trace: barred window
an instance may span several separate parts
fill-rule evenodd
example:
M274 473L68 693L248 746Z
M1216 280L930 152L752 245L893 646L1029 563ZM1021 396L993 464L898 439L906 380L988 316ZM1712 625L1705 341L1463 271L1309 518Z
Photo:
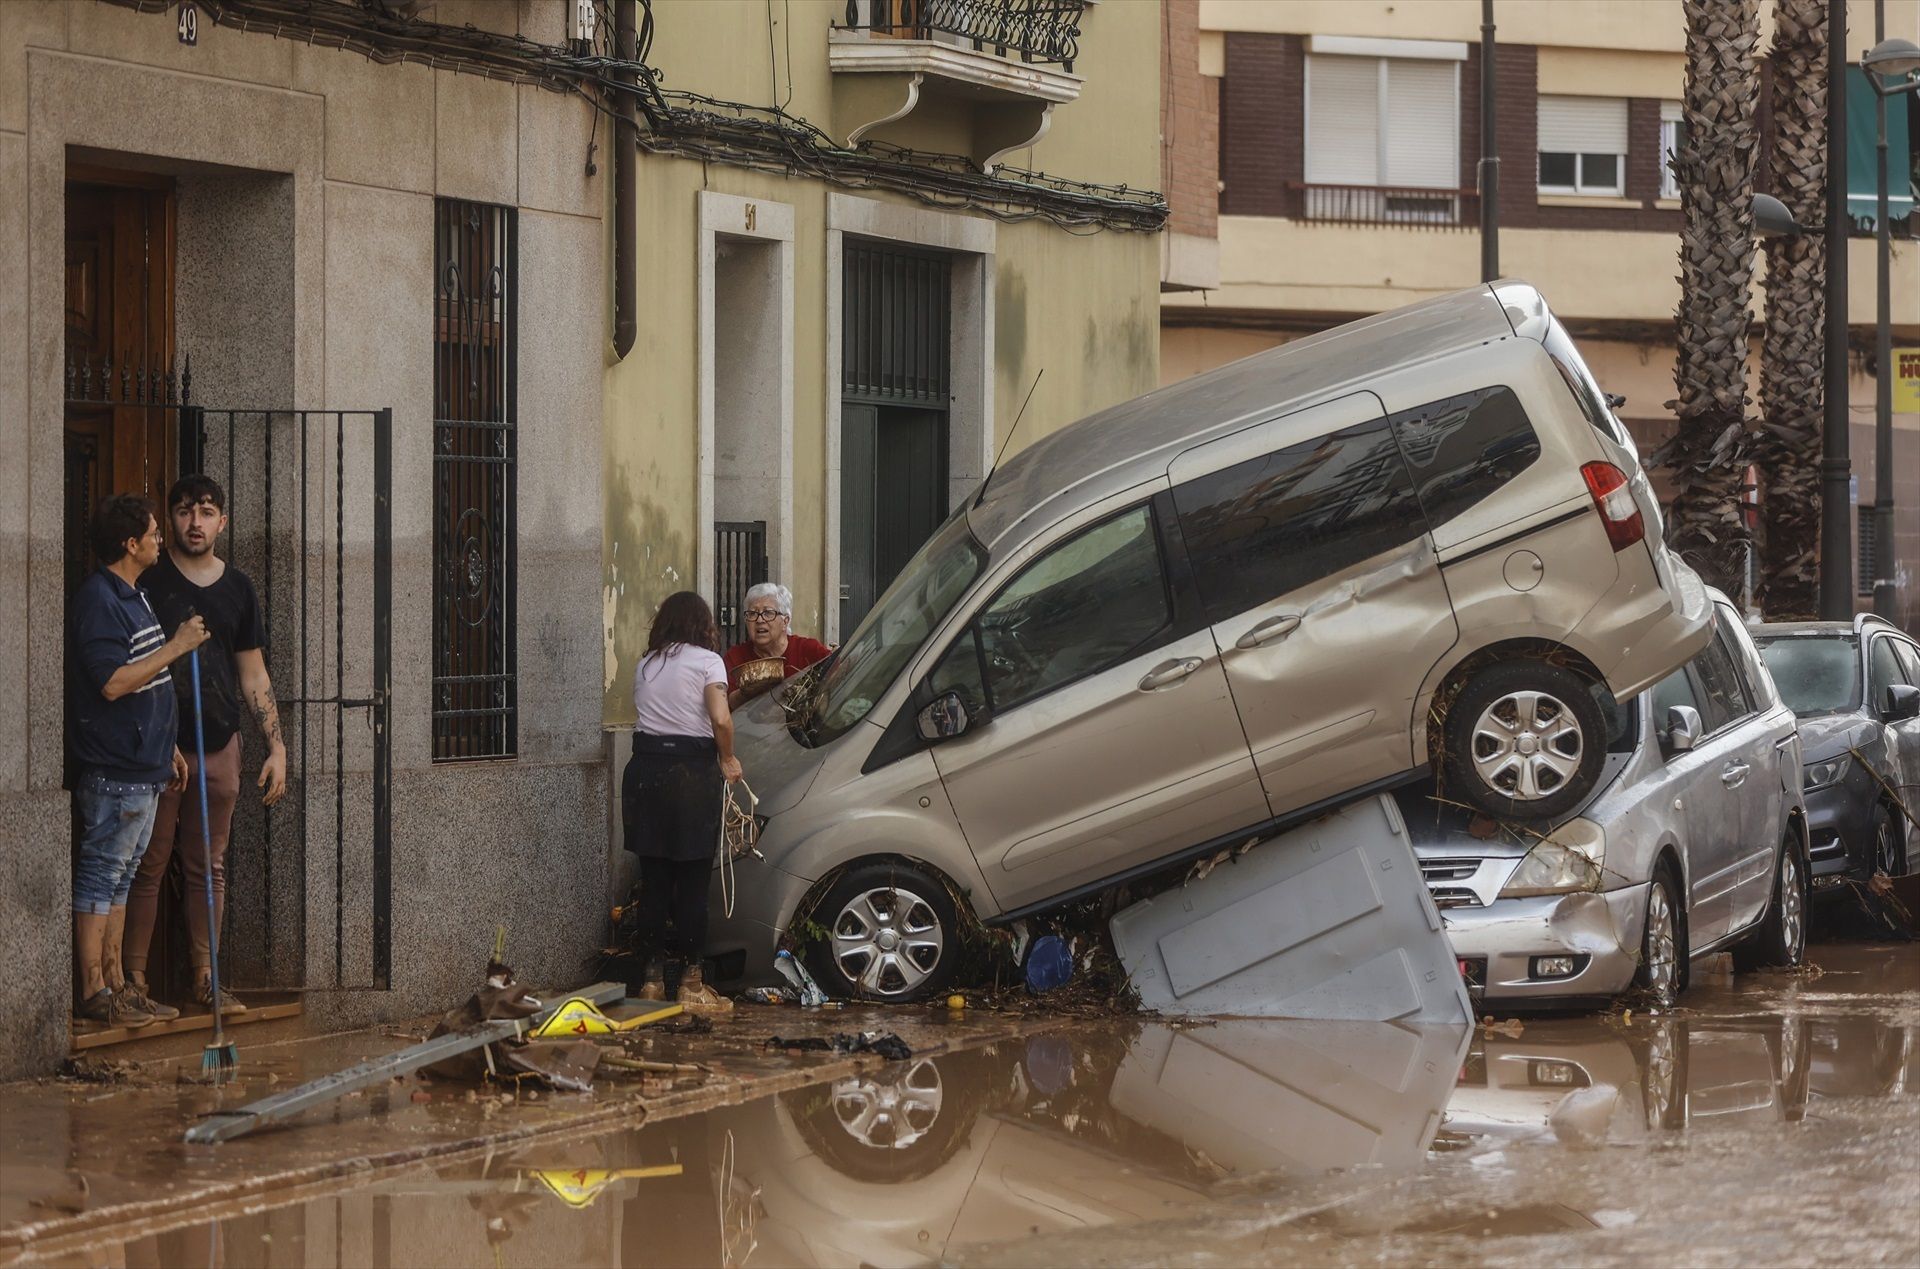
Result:
M513 756L516 750L515 537L517 222L514 209L440 198L435 211L433 605L433 754L435 761Z

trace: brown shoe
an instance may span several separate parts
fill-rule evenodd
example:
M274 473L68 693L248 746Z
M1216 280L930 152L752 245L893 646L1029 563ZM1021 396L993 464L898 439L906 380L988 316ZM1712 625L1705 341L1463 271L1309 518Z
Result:
M664 1002L666 998L666 991L664 981L659 979L652 979L643 984L634 998L641 1001L658 1002Z
M77 1018L115 1028L140 1029L153 1023L155 1019L152 1014L135 1006L123 998L124 993L115 993L103 988L81 1003L76 1014Z
M162 1004L151 999L142 986L130 979L117 994L133 1007L145 1011L151 1015L155 1021L166 1022L177 1019L181 1012L176 1008Z
M696 964L688 967L682 977L675 1001L691 1012L722 1013L732 1011L735 1002L704 984L702 968Z
M219 1013L223 1016L230 1016L247 1012L247 1007L224 988L219 993L220 998ZM195 1003L211 1012L213 1008L212 986L210 979L200 981L195 988Z

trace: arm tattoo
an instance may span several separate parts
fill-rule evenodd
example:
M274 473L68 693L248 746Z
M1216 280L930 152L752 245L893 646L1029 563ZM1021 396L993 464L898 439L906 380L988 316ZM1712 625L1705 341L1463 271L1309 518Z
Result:
M254 694L252 702L256 719L270 744L284 744L278 709L270 684L263 684Z

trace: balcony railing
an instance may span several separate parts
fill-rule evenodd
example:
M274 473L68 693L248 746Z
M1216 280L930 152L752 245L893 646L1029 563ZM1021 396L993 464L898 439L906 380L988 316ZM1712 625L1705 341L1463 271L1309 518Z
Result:
M1456 188L1363 186L1294 182L1289 185L1295 195L1300 219L1357 225L1390 225L1423 228L1461 228L1477 221L1477 193L1474 189Z
M1058 64L1070 75L1073 70L1084 0L847 0L844 25L885 37L963 43L978 51L991 51L1002 58L1016 53L1023 63Z

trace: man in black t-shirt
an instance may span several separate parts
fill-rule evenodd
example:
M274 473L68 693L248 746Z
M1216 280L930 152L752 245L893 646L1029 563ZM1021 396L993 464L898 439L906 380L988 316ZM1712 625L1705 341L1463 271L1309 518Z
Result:
M214 1002L210 982L211 946L204 898L207 870L211 868L216 910L224 916L224 859L241 778L240 728L243 712L251 712L267 740L269 753L256 782L268 807L285 793L286 753L263 649L266 632L255 589L246 575L217 556L212 548L227 525L224 490L207 475L188 475L175 483L166 500L172 532L172 550L142 579L163 629L169 632L195 614L203 619L210 638L199 654L211 859L201 832L192 671L183 663L172 677L179 705L179 747L195 770L184 791L164 794L156 811L152 839L135 880L129 902L124 958L126 970L145 992L147 957L166 865L177 847L185 870L185 908L191 940L197 1004L229 1014L245 1009L226 991Z

